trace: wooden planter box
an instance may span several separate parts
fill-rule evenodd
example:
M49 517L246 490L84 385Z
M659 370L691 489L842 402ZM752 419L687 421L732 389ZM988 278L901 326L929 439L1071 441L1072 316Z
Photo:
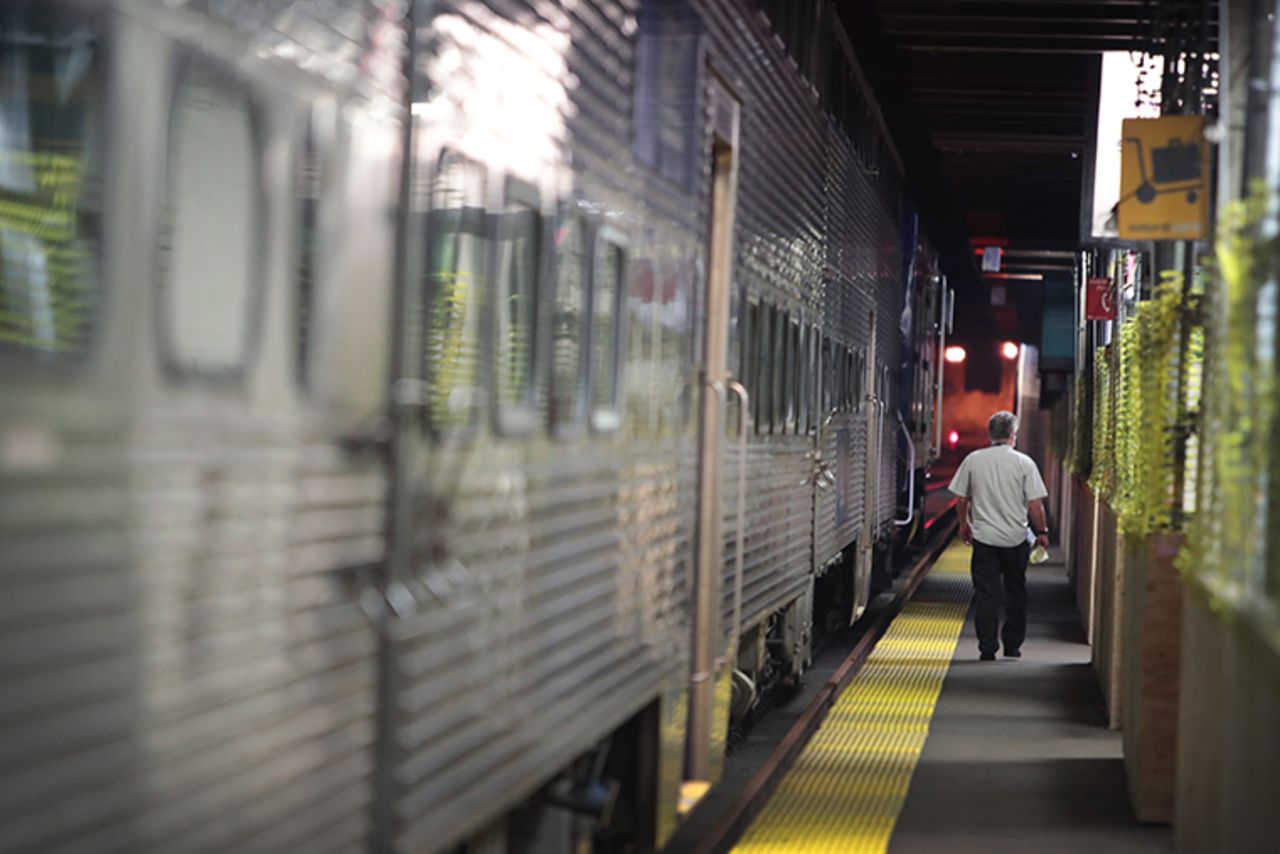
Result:
M1182 534L1162 533L1139 539L1127 537L1122 611L1123 637L1121 645L1122 699L1124 756L1132 803L1139 821L1167 823L1173 820L1176 783L1176 767L1183 586L1174 562L1182 543Z
M1109 728L1118 729L1122 726L1123 642L1122 620L1125 585L1125 554L1123 538L1117 530L1115 516L1105 501L1097 501L1095 537L1096 546L1093 612L1093 622L1095 627L1092 657L1107 707Z

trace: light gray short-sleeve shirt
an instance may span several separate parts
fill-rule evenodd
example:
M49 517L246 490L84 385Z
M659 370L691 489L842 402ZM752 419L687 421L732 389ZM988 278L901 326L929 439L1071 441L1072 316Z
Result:
M1047 491L1034 460L1007 444L998 444L968 454L961 463L948 487L951 493L971 500L970 521L974 540L989 546L1010 547L1025 543L1028 520L1027 503L1047 496Z

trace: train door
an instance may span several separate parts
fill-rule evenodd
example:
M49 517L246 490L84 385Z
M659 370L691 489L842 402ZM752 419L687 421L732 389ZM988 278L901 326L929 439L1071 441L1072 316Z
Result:
M880 427L883 402L878 395L877 369L876 314L874 310L869 313L867 357L863 360L862 397L861 403L865 435L865 444L863 488L863 521L856 548L853 619L857 619L865 609L870 597L870 586L874 555L874 541L878 519L880 459Z
M736 488L736 478L726 488L724 463L727 397L735 389L745 418L745 391L728 375L728 347L740 104L713 72L708 75L712 132L710 205L702 337L703 344L698 436L698 477L692 657L691 662L685 801L687 806L719 778L729 715L731 663L736 656L737 610L727 638L720 620L722 596L720 581L724 565L723 533L724 493ZM740 571L733 576L740 583Z

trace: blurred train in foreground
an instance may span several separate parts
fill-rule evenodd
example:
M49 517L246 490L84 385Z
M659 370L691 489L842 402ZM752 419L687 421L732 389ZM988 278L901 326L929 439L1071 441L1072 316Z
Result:
M731 716L745 714L765 685L804 672L815 634L859 615L890 549L917 525L924 470L934 456L942 279L900 188L901 164L830 3L739 0L525 2L8 1L0 12L0 673L0 851L437 850L467 845L528 850L660 848L689 804L718 778Z

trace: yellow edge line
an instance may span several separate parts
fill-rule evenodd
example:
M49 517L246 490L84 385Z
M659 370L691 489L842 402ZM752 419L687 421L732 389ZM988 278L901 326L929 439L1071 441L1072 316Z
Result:
M896 618L839 699L734 851L749 854L760 852L885 852L927 737L934 710L966 616L971 592L968 549L955 543L942 554L917 593Z

